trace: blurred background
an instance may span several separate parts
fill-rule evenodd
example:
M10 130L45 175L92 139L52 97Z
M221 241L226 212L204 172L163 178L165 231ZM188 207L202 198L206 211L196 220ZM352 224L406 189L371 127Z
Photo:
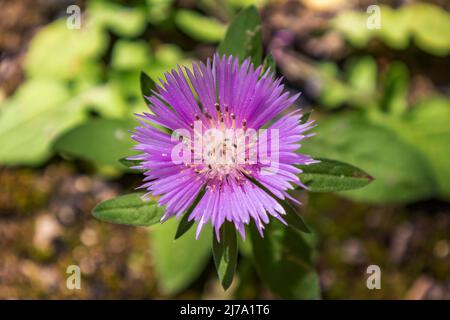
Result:
M140 184L140 177L129 173L115 160L131 142L116 134L110 143L123 148L108 156L109 149L99 155L95 150L81 152L54 148L62 134L92 118L112 119L129 123L133 113L146 110L140 94L139 74L142 69L155 80L176 65L205 59L213 54L230 21L244 7L255 4L261 13L265 52L271 52L290 90L303 92L299 105L306 110L314 110L312 117L317 120L316 136L303 146L303 152L348 162L369 172L376 180L365 189L337 194L314 194L300 191L295 194L303 203L302 214L313 230L316 259L323 299L450 299L450 2L443 0L428 1L260 0L197 0L94 1L32 0L0 0L0 298L92 298L96 299L129 298L277 298L262 286L250 264L240 262L238 275L229 291L223 292L217 279L212 261L206 258L203 272L200 267L193 283L165 284L165 275L158 273L158 262L146 229L114 225L98 221L89 214L95 204L131 190ZM66 268L73 264L81 266L82 290L69 290L66 286ZM381 290L367 290L367 267L373 264L381 267ZM81 13L78 21L76 7Z

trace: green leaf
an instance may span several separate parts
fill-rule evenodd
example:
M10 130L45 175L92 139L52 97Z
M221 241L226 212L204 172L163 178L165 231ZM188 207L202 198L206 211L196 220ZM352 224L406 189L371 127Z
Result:
M253 5L240 12L232 22L229 27L224 38L218 47L218 51L221 55L223 54L237 56L242 61L248 57L252 57L252 62L256 65L260 65L262 57L261 19L257 10Z
M374 179L370 175L360 169L348 164L339 161L317 158L321 162L308 165L304 165L298 166L303 172L299 175L300 179L309 189L309 191L316 192L332 192L350 190L363 187L369 184Z
M321 86L320 95L320 101L322 106L329 108L336 108L345 102L351 101L352 97L352 92L350 87L346 84L339 80L339 68L334 63L323 62L318 65L321 76L320 77L322 82Z
M149 103L146 97L150 97L152 94L152 90L154 90L156 86L155 82L144 72L141 72L140 77L140 82L141 92L146 105L150 104Z
M308 122L309 119L311 115L312 111L307 112L303 113L300 119L300 124L306 124L304 123Z
M323 62L318 65L319 76L320 80L320 100L322 105L329 108L337 108L344 104L355 107L368 109L375 106L377 90L377 66L373 58L369 56L364 56L352 59L345 67L345 71L341 72L336 64Z
M93 86L93 83L80 84L81 80L74 83L75 86L80 85L77 89L79 93L71 98L66 105L65 108L80 109L87 111L94 111L103 117L116 118L122 118L128 114L128 107L122 95L109 83Z
M450 200L450 167L449 163L450 155L450 99L446 98L430 98L422 102L413 108L413 113L411 114L410 127L410 133L408 140L419 148L429 162L439 188L439 194Z
M174 0L146 0L147 18L148 22L152 24L157 25L163 22L171 16L173 9L173 4Z
M83 108L78 103L74 104L75 99L70 99L70 95L66 87L60 82L40 79L28 81L23 84L16 92L13 97L6 101L0 108L0 163L8 165L21 164L34 165L42 163L51 155L51 143L61 132L70 128L84 120L85 116Z
M347 40L354 46L360 48L366 46L373 32L367 28L367 14L360 12L344 10L333 19L331 21L331 27L336 30L340 33L344 35Z
M146 14L142 7L132 8L109 2L99 1L89 1L87 10L90 14L90 18L94 24L102 28L106 28L118 35L124 37L134 37L140 35L144 30L146 26Z
M207 264L211 256L211 228L206 225L198 240L195 239L195 228L190 229L182 238L174 240L173 235L177 228L178 222L174 219L170 219L161 225L154 226L150 231L150 245L156 274L161 291L167 294L176 294L187 288L200 275Z
M384 90L384 95L381 102L381 107L389 113L397 115L403 114L406 110L408 106L407 100L409 81L409 73L407 67L403 63L399 62L395 62L390 64L385 76L383 80Z
M355 90L361 91L368 95L374 94L376 90L377 76L377 66L375 60L370 56L364 56L357 59L353 60L347 70L347 74L348 84Z
M406 202L427 198L435 192L436 186L432 173L422 154L415 148L407 144L391 130L376 124L361 116L345 114L321 120L319 134L312 139L305 140L299 152L309 154L315 157L324 157L336 159L362 168L377 178L366 187L355 190L342 192L346 196L358 200L376 203L397 202Z
M243 240L242 238L238 237L238 245L240 254L246 258L249 258L251 259L253 250L252 247L251 242L249 239ZM246 260L248 259L244 259Z
M127 157L119 159L119 162L126 167L132 169L132 168L141 164L141 161L139 160L130 160Z
M100 220L113 223L120 224L138 226L149 226L158 223L165 212L165 208L158 205L156 201L152 199L146 200L142 200L143 193L133 193L114 198L114 199L107 200L97 205L92 212L93 216Z
M263 69L262 73L264 74L269 69L272 74L276 74L276 63L272 55L273 54L267 54L263 62Z
M194 222L194 220L189 221L189 217L193 211L204 195L206 189L203 187L199 192L196 198L191 206L187 209L182 218L178 226L175 237L175 240L179 238L184 234L193 226Z
M253 249L255 267L264 284L274 293L285 299L320 299L320 289L318 276L313 267L312 254L312 250L299 232L284 226L279 222L274 219L266 226L263 239L259 234L254 224L251 225L251 238Z
M149 45L143 41L134 41L118 40L115 44L113 48L111 62L112 67L117 69L124 70L140 70L146 67L150 63L150 58Z
M231 284L233 280L234 274L236 269L238 252L238 246L235 227L231 222L226 221L221 227L220 232L220 243L213 234L213 256L218 276L222 285L225 290L227 290Z
M194 225L195 221L194 220L190 220L189 222L189 218L190 212L189 214L188 212L184 214L178 226L175 236L175 240L181 237L182 236Z
M288 226L294 229L295 230L300 231L305 233L309 233L311 232L301 216L298 212L299 210L294 207L295 206L291 204L286 200L281 202L283 207L284 208L286 212L286 216L283 217L288 224Z
M76 127L60 136L55 142L53 147L55 151L72 156L91 161L96 164L101 165L105 165L121 169L122 167L117 159L136 153L132 150L133 144L130 132L135 124L131 121L125 120L99 119L95 119Z
M388 6L382 5L380 6L381 12L380 11L381 19L381 28L376 30L376 35L385 43L390 47L398 50L402 50L407 48L409 44L410 40L410 36L411 30L410 26L412 21L408 15L407 11L409 6L403 6L400 10L394 9Z
M28 78L33 78L37 77L55 80L60 79L67 80L79 77L90 77L97 81L100 77L100 70L97 69L98 65L93 66L93 62L101 56L106 51L109 41L108 35L99 28L88 21L83 23L83 27L79 30L72 30L67 28L66 19L59 19L43 27L32 40L28 49L25 61L25 72Z
M226 30L226 26L216 19L199 14L197 12L189 10L177 10L175 17L175 23L178 27L182 31L194 39L201 41L212 42L216 42L220 41L223 37Z
M410 21L410 27L413 32L415 43L423 50L432 54L440 56L447 56L450 52L450 39L449 35L450 25L450 14L443 9L435 5L424 3L414 3L404 9Z
M431 169L433 175L438 187L438 192L440 196L446 199L450 199L450 167L447 162L450 157L450 99L441 97L433 97L422 101L413 107L411 112L406 114L406 116L391 123L386 124L391 128L406 142L410 145L418 149L426 160Z
M341 33L353 46L358 47L366 46L369 40L375 37L383 41L391 47L399 50L407 48L410 38L413 38L415 44L423 50L429 53L440 56L445 56L449 54L450 50L450 37L448 37L448 31L450 28L450 14L441 8L435 5L424 3L413 3L394 10L386 6L380 6L381 28L369 30L366 26L366 22L368 17L367 13L354 11L344 11L336 16L332 21L331 27Z

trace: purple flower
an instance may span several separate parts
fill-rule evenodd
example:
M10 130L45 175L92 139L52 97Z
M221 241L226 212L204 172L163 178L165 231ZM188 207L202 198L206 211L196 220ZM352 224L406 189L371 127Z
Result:
M158 204L167 207L162 222L173 216L179 217L191 206L201 191L206 191L189 216L189 220L193 219L198 222L196 234L197 238L206 223L211 223L219 240L219 229L226 220L232 222L245 239L245 225L254 220L262 237L264 227L269 221L269 214L286 224L282 216L287 214L278 201L287 199L299 203L286 192L295 185L304 187L297 176L302 171L295 166L317 162L308 156L297 153L301 140L312 135L303 133L312 127L312 122L300 123L301 115L298 110L279 117L282 112L295 103L300 94L292 95L285 91L280 78L274 78L269 70L262 74L262 67L255 68L248 58L240 65L237 58L215 55L212 61L193 65L192 69L185 68L185 72L180 68L165 74L166 81L148 98L150 107L154 114L145 113L137 116L141 126L137 127L133 137L138 143L135 149L142 153L130 159L140 160L139 168L145 172L144 184L140 187L148 190L147 195L159 196ZM279 199L274 198L250 180L255 179ZM154 124L170 129L166 131L156 128Z

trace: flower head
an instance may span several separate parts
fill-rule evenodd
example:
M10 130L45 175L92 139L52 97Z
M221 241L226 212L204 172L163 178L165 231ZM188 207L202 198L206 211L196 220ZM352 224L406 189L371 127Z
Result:
M179 217L189 208L204 190L204 194L190 214L189 219L197 221L197 237L205 224L211 223L218 238L221 225L227 220L233 223L244 239L245 235L244 226L254 220L261 235L270 215L285 223L282 216L287 214L278 201L288 198L295 201L286 191L302 185L297 175L302 171L295 166L316 162L308 156L297 153L300 141L310 135L303 133L311 128L312 122L300 123L301 114L297 111L280 116L283 111L294 104L300 94L292 95L285 91L280 78L276 79L269 70L262 74L262 66L256 67L247 59L241 65L236 57L220 57L216 54L211 61L193 65L191 70L187 68L175 70L165 74L165 80L148 99L153 114L145 113L137 116L141 126L137 127L133 137L138 143L135 149L142 153L132 158L141 161L138 168L144 170L145 178L142 187L148 190L148 194L159 197L159 204L166 206L166 212L162 219L164 221L173 216ZM256 179L271 195L255 184ZM169 129L165 131L155 128L155 124Z

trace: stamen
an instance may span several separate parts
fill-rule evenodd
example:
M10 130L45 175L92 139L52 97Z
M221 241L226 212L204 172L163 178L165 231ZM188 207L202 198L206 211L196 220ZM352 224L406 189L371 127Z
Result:
M212 127L214 126L214 122L212 116L207 112L206 111L205 115L209 121L210 126Z
M225 112L226 124L228 125L230 122L229 108L228 105L224 105Z
M223 149L222 150L224 156L226 156L227 143L226 145L225 141L222 145Z
M220 105L219 103L215 103L216 110L217 114L217 118L220 119L221 115L220 109Z
M217 162L207 163L200 167L194 167L195 171L201 179L212 182L212 186L211 190L222 190L225 183L228 183L229 179L236 179L237 183L242 185L243 174L252 174L247 168L236 162L238 158L237 156L238 144L234 138L228 137L225 131L231 125L233 129L237 129L236 122L236 117L235 113L231 112L229 106L215 103L215 107L217 111L217 116L213 118L208 112L202 114L208 119L212 128L222 130L225 135L223 138L217 139L217 137L208 137L205 142L208 147L205 151L205 157L209 157L217 155L221 158ZM241 123L243 129L247 130L247 120L243 119ZM245 162L248 163L250 156L245 156ZM232 150L227 150L229 146L228 143L232 146ZM198 119L199 115L195 113L195 118ZM201 161L204 156L200 156Z
M232 128L234 129L236 126L236 117L234 113L232 111L231 115L232 123Z

